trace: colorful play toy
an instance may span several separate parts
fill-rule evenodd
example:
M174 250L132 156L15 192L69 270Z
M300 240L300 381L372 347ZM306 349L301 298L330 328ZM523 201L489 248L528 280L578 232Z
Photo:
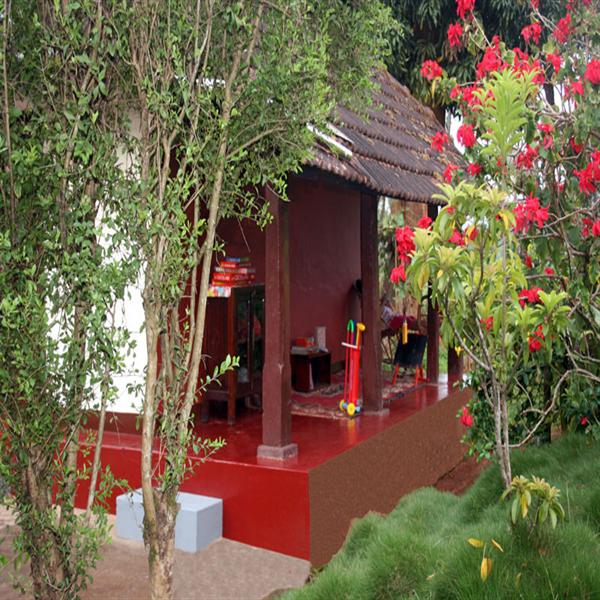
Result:
M346 349L344 389L344 395L339 405L340 409L351 417L360 414L361 410L361 404L359 399L360 381L360 365L361 333L365 331L366 327L363 323L348 320L346 342L341 343Z

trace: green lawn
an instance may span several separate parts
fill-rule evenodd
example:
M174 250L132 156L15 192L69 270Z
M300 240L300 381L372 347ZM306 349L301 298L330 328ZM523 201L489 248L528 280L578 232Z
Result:
M509 502L501 502L502 483L496 466L488 468L463 496L457 497L428 487L403 498L390 516L369 515L356 523L344 547L310 585L286 595L285 600L311 600L433 598L479 599L483 598L600 599L600 445L581 435L570 435L553 444L513 454L513 473L527 476L538 475L561 489L561 499L566 512L566 520L553 531L548 524L538 535L531 535L524 525L519 525L512 531L509 520ZM471 537L487 540L494 538L504 548L504 553L494 550L489 554L494 562L491 576L483 583L480 576L481 550L470 546L466 540Z

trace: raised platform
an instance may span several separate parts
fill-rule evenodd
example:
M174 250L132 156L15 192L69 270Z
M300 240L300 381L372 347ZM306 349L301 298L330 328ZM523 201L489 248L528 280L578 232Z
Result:
M223 498L223 537L309 560L315 565L322 565L337 551L345 539L351 520L370 511L389 512L403 495L419 487L431 485L460 462L465 452L459 441L463 431L455 415L468 399L468 392L451 391L446 384L426 384L391 403L389 413L383 416L364 415L352 420L338 420L292 415L292 438L299 448L298 458L283 465L262 464L255 453L261 442L261 414L249 410L232 426L221 420L213 419L207 424L196 424L197 432L205 437L224 437L228 445L203 465L198 459L196 471L184 484L183 491ZM102 452L103 464L109 464L116 477L127 479L131 488L140 487L140 435L135 430L135 415L115 414L109 419ZM114 512L114 496L109 503Z

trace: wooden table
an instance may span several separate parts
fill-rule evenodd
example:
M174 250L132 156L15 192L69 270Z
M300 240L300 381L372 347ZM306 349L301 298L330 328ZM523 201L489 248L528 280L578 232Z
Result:
M291 354L292 387L296 390L302 392L309 392L318 387L331 384L331 352L319 351L308 354ZM311 385L311 374L312 376L312 388Z

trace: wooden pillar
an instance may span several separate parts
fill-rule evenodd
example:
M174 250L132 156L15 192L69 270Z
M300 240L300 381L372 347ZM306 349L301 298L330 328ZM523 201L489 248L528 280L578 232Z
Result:
M382 363L381 348L381 329L380 324L381 318L379 286L378 237L377 216L378 200L377 195L363 192L361 196L361 230L360 234L361 250L361 268L362 290L361 298L362 318L366 328L363 334L362 358L363 390L363 409L367 412L381 412L383 408L382 379L381 367Z
M452 379L458 379L462 377L463 373L463 360L462 355L457 354L454 348L448 348L448 358L447 362L448 376L449 380Z
M427 379L431 382L437 382L439 379L439 347L440 325L439 313L429 297L428 299L427 310L427 333L428 337L427 342ZM435 205L428 204L428 216L435 220L439 208Z
M266 227L265 238L265 360L263 371L262 402L263 409L262 420L262 442L257 451L258 458L283 460L295 457L298 451L297 445L291 442L291 381L290 346L289 272L288 204L282 200L266 185L264 193L274 220Z

